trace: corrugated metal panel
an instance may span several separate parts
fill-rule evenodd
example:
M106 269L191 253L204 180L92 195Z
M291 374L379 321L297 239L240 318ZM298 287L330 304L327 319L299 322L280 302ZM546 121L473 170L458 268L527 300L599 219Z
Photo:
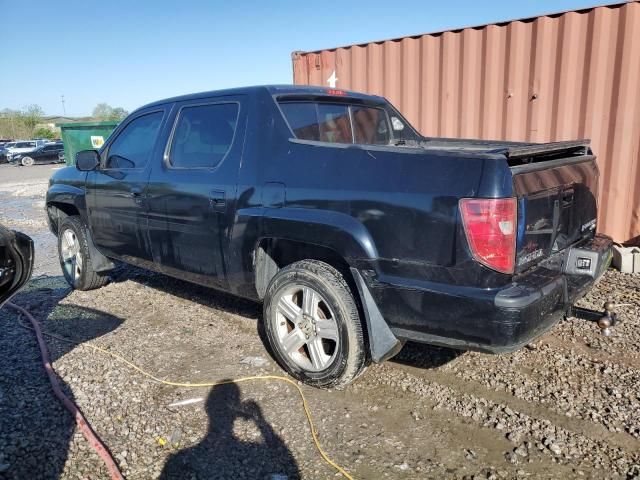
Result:
M337 78L336 87L384 95L425 135L532 141L540 142L591 137L601 172L599 231L612 235L618 242L640 237L640 69L640 2L630 2L503 23L307 53L293 53L294 84L326 85L333 72Z

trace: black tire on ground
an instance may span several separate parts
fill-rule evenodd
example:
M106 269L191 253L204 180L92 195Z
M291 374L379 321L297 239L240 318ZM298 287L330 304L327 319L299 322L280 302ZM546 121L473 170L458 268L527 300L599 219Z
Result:
M363 328L356 302L350 288L340 272L326 263L313 260L303 260L285 267L274 276L267 289L263 308L264 330L274 356L282 368L295 378L312 386L326 388L339 388L348 384L360 375L366 367L367 361ZM318 314L302 315L305 310L303 297L309 289L313 290L312 299L320 298L316 306L310 309ZM325 338L320 329L321 321L325 326L327 319L335 321L331 325L331 336L337 337L336 341ZM299 307L287 311L287 317L278 302L283 298ZM302 337L296 339L288 353L285 347L287 338L302 331ZM322 349L322 361L315 362L313 352L318 359L318 348ZM318 321L310 321L314 324L309 327L309 321L315 317ZM299 342L309 342L297 348ZM296 321L289 320L295 315ZM316 339L320 343L311 343Z
M58 251L60 263L65 279L71 287L77 290L92 290L103 286L107 283L109 278L107 274L95 272L91 261L87 239L88 234L86 228L83 224L78 216L68 216L59 224L58 239Z

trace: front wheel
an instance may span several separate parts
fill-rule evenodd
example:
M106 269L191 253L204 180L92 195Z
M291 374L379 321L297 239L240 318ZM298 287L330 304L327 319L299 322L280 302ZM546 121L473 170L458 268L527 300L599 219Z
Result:
M91 290L105 285L108 280L108 276L94 271L90 256L87 238L86 228L77 216L69 216L62 221L59 228L58 239L58 251L60 264L66 281L73 288L79 290Z
M34 164L34 159L30 157L26 156L21 159L21 164L24 166L33 166Z
M338 388L348 384L362 372L366 365L365 345L361 321L355 300L345 279L336 269L325 263L312 260L304 260L285 267L271 281L266 293L264 307L264 325L266 335L278 363L296 379L317 387Z

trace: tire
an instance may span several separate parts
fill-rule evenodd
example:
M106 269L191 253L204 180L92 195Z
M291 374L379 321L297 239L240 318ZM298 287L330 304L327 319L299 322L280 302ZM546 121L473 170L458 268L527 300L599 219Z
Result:
M326 388L341 388L348 384L363 372L366 367L366 351L361 320L355 299L344 277L334 268L323 262L312 260L303 260L285 267L274 276L266 291L264 306L264 331L276 361L293 377L309 385Z
M22 166L33 166L35 162L34 163L34 159L28 156L26 156L22 158L20 162L21 162Z
M108 281L108 275L100 273L94 271L90 256L87 239L87 232L79 217L75 216L67 216L60 224L58 234L58 251L60 264L66 281L73 288L77 290L91 290L104 286Z

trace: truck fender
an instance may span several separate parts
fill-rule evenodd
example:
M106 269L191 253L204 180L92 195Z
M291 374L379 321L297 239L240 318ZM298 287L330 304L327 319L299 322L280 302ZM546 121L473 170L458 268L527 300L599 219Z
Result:
M365 226L355 218L341 212L296 208L268 209L263 218L263 230L265 236L283 238L290 240L319 245L335 251L348 263L357 288L363 309L369 338L369 346L372 360L377 363L392 357L400 351L402 344L394 335L384 319L355 264L360 260L374 260L379 257L374 242Z
M50 217L49 207L55 207L62 213L58 215L58 222L62 215L67 215L69 210L74 210L78 212L85 230L91 261L93 268L96 272L104 272L114 269L115 265L112 260L102 254L97 248L94 243L88 222L85 198L85 189L69 185L57 184L50 187L47 193L46 203L47 207L47 213ZM53 230L53 219L49 218L50 225ZM68 206L71 208L65 212L64 205ZM57 235L57 231L51 232Z
M85 190L82 188L76 186L63 184L54 184L49 187L46 196L46 203L47 207L51 206L52 204L67 205L78 212L83 222L86 224L86 213ZM64 213L65 209L57 207Z
M378 253L372 238L365 226L354 217L340 212L323 210L284 207L268 209L263 216L263 237L285 238L289 240L320 245L332 249L342 256L349 264L351 260L374 260L378 258Z

